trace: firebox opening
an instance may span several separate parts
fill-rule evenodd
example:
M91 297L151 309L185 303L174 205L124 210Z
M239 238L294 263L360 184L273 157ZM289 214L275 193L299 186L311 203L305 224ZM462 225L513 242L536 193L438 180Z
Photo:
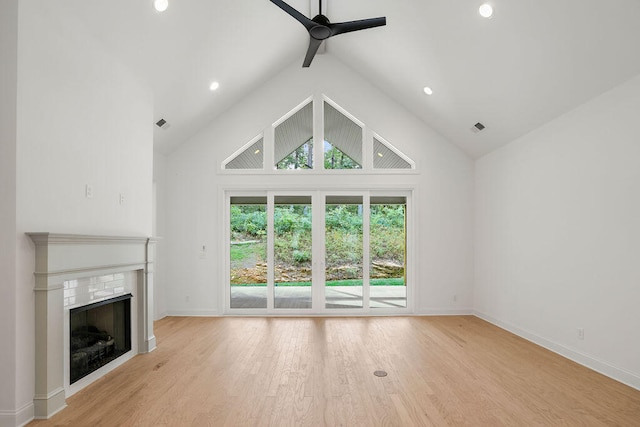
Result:
M70 383L72 384L131 350L131 293L104 301L76 308L70 310Z

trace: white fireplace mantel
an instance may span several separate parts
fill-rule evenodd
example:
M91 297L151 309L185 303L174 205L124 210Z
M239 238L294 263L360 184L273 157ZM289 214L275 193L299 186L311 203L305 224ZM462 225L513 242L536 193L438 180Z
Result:
M63 288L65 281L86 277L133 271L137 273L136 295L137 321L137 353L146 353L155 349L156 341L153 332L153 280L155 253L155 239L147 237L80 235L39 232L27 234L35 244L35 338L36 352L34 408L36 418L48 418L65 407L66 394L64 373L65 369L64 327L65 323L64 293Z

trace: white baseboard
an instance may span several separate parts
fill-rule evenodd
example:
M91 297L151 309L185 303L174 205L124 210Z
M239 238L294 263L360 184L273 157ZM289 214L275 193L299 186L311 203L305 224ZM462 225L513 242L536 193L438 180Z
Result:
M218 311L210 310L171 310L166 312L166 316L173 316L178 317L183 316L190 317L188 316L195 317L218 317L222 315Z
M32 401L16 411L0 411L0 427L20 427L25 425L34 420L34 406Z
M238 316L253 316L262 317L266 316L283 317L298 317L302 316L315 317L336 317L353 316L355 317L366 316L435 316L474 315L474 310L469 308L457 309L427 308L411 313L392 313L378 312L356 313L337 313L333 312L329 313L307 313L303 314L297 313L285 314L287 313L270 314L262 312L261 313L247 314L247 312L243 312ZM169 310L162 317L172 316L199 317L218 317L226 315L231 316L235 314L229 313L224 314L213 310Z
M474 315L474 310L470 308L453 309L439 308L423 308L425 309L416 310L415 315L424 316L453 316L457 315L461 316L468 315Z
M568 359L638 390L640 390L640 376L609 364L590 356L571 349L562 345L544 338L511 324L492 317L480 312L476 311L472 314L482 319L527 340L543 347Z

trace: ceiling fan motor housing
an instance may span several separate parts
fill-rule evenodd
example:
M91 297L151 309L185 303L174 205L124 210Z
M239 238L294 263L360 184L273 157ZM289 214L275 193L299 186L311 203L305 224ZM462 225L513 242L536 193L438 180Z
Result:
M318 24L310 29L309 32L310 36L317 40L324 40L330 37L332 33L331 29L329 28L330 20L325 16L320 14L314 17L312 21Z

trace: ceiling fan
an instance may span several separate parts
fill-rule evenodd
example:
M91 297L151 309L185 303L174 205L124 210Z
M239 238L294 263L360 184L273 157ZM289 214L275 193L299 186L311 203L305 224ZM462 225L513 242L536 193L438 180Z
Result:
M310 43L303 63L303 67L309 67L318 49L323 41L333 36L345 33L386 25L386 17L382 17L343 22L339 23L331 23L327 17L322 14L322 0L319 0L319 14L312 19L308 18L282 0L269 0L304 25L309 33L310 39Z

